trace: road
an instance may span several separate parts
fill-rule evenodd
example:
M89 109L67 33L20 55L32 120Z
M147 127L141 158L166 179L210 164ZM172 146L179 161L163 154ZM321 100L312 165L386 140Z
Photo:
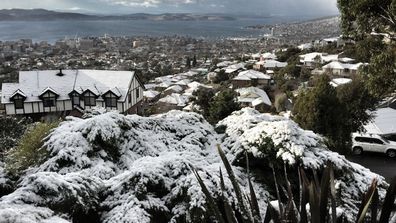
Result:
M385 154L377 153L370 153L366 152L362 155L358 156L348 156L347 159L351 161L359 164L371 170L371 171L376 173L385 177L387 182L390 182L392 178L396 176L396 159L394 158L388 158Z

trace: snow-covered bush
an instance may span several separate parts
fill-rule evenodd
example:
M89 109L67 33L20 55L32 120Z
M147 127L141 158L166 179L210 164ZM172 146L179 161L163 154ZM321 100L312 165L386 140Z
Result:
M245 108L234 113L218 124L227 126L225 133L226 135L222 146L229 149L229 157L236 165L246 151L252 157L259 160L260 164L268 167L267 160L272 160L272 163L285 164L292 170L296 170L295 166L301 166L307 170L307 172L318 171L324 168L328 162L333 164L337 182L339 186L338 190L341 206L349 220L353 222L353 218L357 213L361 197L374 178L379 178L380 195L383 199L387 184L383 178L371 172L367 169L357 164L348 161L345 157L327 149L323 142L322 138L311 131L307 131L302 129L294 122L286 118L278 116L272 116L268 114L262 114L250 108ZM267 138L272 140L273 145L268 146ZM297 172L293 172L295 173L289 177L297 178ZM276 149L275 155L273 152L274 145ZM278 169L283 169L283 166L278 167ZM262 150L268 147L268 151ZM283 172L278 175L282 176Z
M43 163L26 171L19 182L14 192L0 199L0 219L6 219L11 222L49 222L53 219L70 222L88 218L94 211L100 222L149 222L160 219L171 222L205 221L208 217L205 197L190 167L194 166L215 198L219 196L219 170L223 165L216 150L216 145L221 143L229 161L235 161L245 151L258 158L268 155L264 148L254 148L253 144L264 137L271 139L276 149L274 156L291 166L302 165L306 168L320 169L328 161L332 161L343 176L337 174L337 179L343 199L342 207L351 215L356 213L356 200L365 189L372 178L378 176L358 165L348 162L345 158L327 150L321 142L321 138L310 132L302 130L293 122L284 118L260 114L250 109L244 109L233 114L219 124L226 126L224 134L217 134L211 125L198 114L173 111L153 117L127 116L111 112L92 116L86 119L70 118L62 123L49 135L42 149L47 151L48 157ZM260 203L261 213L265 213L267 200L272 183L255 177L252 181ZM244 167L233 166L233 170L242 189L248 191L247 176ZM235 204L231 182L225 178L226 196L230 203ZM382 177L379 184L384 185Z

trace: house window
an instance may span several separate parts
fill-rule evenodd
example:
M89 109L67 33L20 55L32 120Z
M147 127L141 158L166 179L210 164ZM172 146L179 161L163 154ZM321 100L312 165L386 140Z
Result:
M50 92L48 92L44 94L41 97L41 98L43 102L43 106L46 107L54 107L56 104L56 95Z
M69 96L71 97L72 105L75 106L75 105L79 106L80 104L80 95L78 93L74 92Z
M23 109L24 107L24 98L18 95L17 95L13 98L14 102L15 109Z
M84 106L96 106L96 95L91 92L90 93L89 91L85 93L84 96Z
M139 93L140 94L139 88L136 88L136 98L139 98L140 97Z
M131 104L132 102L132 92L130 91L128 95L128 103Z
M112 108L117 107L117 97L113 94L109 93L111 94L107 94L105 98L104 97L105 102L105 106L108 107Z

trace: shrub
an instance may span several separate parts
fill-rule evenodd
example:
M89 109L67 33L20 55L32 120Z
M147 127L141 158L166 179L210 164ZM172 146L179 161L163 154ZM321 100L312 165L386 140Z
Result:
M55 122L53 123L38 123L34 125L34 127L23 136L18 146L10 150L9 154L6 157L6 170L14 174L18 174L32 166L39 164L47 157L48 153L45 149L42 148L45 138L49 135L50 131L54 128L60 123Z
M31 124L31 120L26 118L20 119L16 119L18 118L7 116L3 116L5 117L0 117L0 150L1 156L0 158L3 159L3 154L7 152L10 149L14 147L18 144L18 142L25 132L28 125Z

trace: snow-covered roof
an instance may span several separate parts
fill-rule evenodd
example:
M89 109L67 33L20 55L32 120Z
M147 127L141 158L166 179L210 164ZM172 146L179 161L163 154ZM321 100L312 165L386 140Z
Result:
M285 67L287 66L287 62L280 62L275 60L269 59L267 60L263 60L256 63L257 64L264 66L266 68L280 68Z
M171 104L179 106L186 106L189 100L189 97L184 95L181 95L177 93L172 93L172 94L160 99L159 102L170 104Z
M225 68L225 73L232 73L236 71L244 68L246 64L242 62L240 63L231 65Z
M339 37L335 37L331 38L326 38L321 41L328 42L337 42L339 39Z
M178 85L186 86L187 85L192 82L190 81L192 80L186 79L182 79L184 80L181 80L175 83Z
M258 71L254 70L246 70L248 71L243 71L238 74L233 80L246 80L257 79L261 79L270 80L271 78L272 77L268 75Z
M172 85L174 86L171 86L164 90L167 91L179 92L183 91L183 88L181 86L177 85Z
M326 53L312 52L314 53L310 53L298 56L300 57L300 61L301 63L314 62L317 57L319 57L321 63L325 63L333 61L337 61L338 59L338 55L336 54L330 54L330 55Z
M337 78L333 79L328 83L334 87L337 87L341 85L347 84L353 81L351 80L353 79L347 78Z
M304 43L306 44L302 44L297 47L301 50L310 49L313 47L312 43Z
M233 64L235 64L235 62L228 61L224 61L219 63L216 65L216 66L221 68L229 66Z
M346 63L342 63L338 61L334 61L328 64L323 66L322 68L325 69L343 69L358 70L359 67L363 65L363 63L351 64Z
M68 100L70 99L68 94L74 90L80 93L86 90L89 90L98 95L105 93L110 90L117 95L120 96L120 101L124 101L126 96L127 96L129 85L134 77L134 72L128 71L116 71L94 70L62 70L63 75L58 76L59 70L46 70L44 71L23 71L19 72L19 83L3 83L2 87L3 91L2 99L2 103L10 103L10 98L18 90L22 91L26 96L26 102L39 101L39 96L46 91L49 90L59 95L58 100Z
M263 103L267 105L271 106L272 104L266 92L263 90L256 87L247 87L249 88L244 88L236 89L236 92L238 92L240 96L238 97L238 101L241 102L248 102L252 104L252 106L256 106Z
M19 90L17 90L9 97L12 98L17 95L19 95L26 98L27 96L26 97L25 93L18 89Z
M380 108L374 112L374 118L371 122L364 126L365 130L366 129L367 133L378 134L395 134L396 132L396 109L388 108Z
M157 85L157 84L146 84L144 85L145 89L150 90L148 89L152 89L158 86Z
M153 90L147 90L149 91L144 91L143 94L144 97L149 98L154 98L160 94L160 92Z

